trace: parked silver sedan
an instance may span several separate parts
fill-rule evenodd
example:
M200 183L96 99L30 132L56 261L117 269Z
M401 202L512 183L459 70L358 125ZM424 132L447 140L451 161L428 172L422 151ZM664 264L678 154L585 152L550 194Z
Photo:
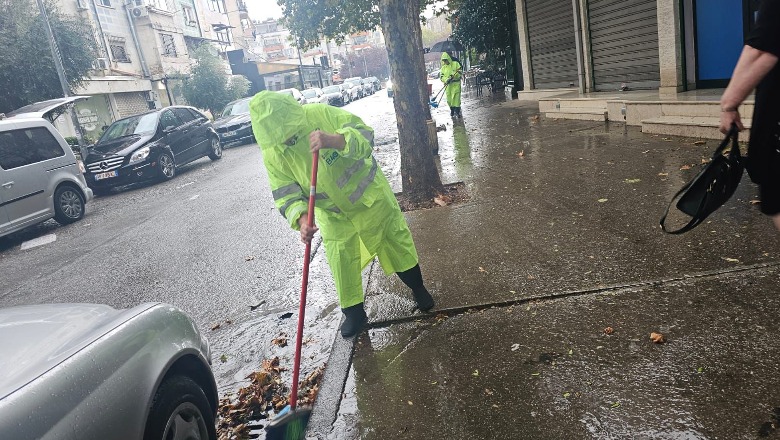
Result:
M178 309L167 304L147 303L130 309L118 310L104 305L82 304L56 304L20 306L0 310L0 439L24 440L29 439L73 440L110 439L216 439L214 419L218 402L215 382L210 366L210 353L208 344L191 319Z

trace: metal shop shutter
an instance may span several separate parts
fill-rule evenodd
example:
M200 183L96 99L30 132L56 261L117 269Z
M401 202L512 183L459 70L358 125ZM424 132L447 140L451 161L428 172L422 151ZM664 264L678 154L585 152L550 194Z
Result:
M660 70L658 44L657 5L656 1L642 0L589 0L588 8L594 83L596 90L618 90L624 82L630 89L651 89L660 87Z
M535 89L576 87L578 83L578 76L572 0L525 0L528 35L530 43L531 70Z

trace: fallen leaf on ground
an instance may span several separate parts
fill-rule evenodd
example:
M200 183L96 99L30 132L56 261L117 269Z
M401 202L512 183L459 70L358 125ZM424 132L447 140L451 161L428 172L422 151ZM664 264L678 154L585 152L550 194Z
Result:
M635 179L626 179L625 182L629 184L632 184L641 182L641 179L637 179L639 178Z
M255 257L253 256L247 256L246 258L245 256L245 261L251 261L255 259Z
M271 343L279 347L283 347L287 346L288 342L288 338L287 334L283 333L280 334L280 335L272 340Z
M604 203L608 201L608 199L604 198L600 199L598 199L599 204L600 203Z
M411 401L407 401L408 405L412 406L413 404L413 402Z
M516 343L511 346L511 351L516 351L520 348L520 344L519 344Z
M475 369L473 373L471 374L474 376L479 376L479 371Z
M485 394L489 396L494 394L494 391L491 390L486 388L484 392L485 392Z
M668 173L662 172L657 174L659 175L657 176L660 176L665 177L669 175Z
M616 402L611 405L612 408L617 408L621 406L622 405L618 402Z
M691 166L689 165L684 165L680 167L680 170L690 170L691 168Z
M443 198L439 197L435 197L433 202L440 206L447 206L449 203L446 202Z
M521 151L517 153L517 156L522 158L523 156L524 158L524 150L521 150Z
M696 141L692 144L699 146L704 145L706 145L707 142L705 141Z
M739 260L734 258L722 257L722 259L728 262L734 263L738 263L741 261Z
M528 276L527 274L527 279L530 280L534 280L536 279L533 275L529 274Z
M650 339L651 339L653 343L660 344L665 342L665 338L663 334L654 332L653 331L650 335Z
M761 201L759 200L751 200L750 203L752 205L757 205L761 204Z
M646 154L650 152L652 150L646 150L641 153Z
M211 332L212 331L219 329L221 327L221 323L216 323L218 324L214 324L211 328Z
M482 267L479 267L479 272L484 273L490 273L487 270Z
M614 333L614 329L611 327L607 327L604 329L604 333L607 335L610 335Z
M227 356L224 354L223 353L220 357L220 361L223 363L227 362Z

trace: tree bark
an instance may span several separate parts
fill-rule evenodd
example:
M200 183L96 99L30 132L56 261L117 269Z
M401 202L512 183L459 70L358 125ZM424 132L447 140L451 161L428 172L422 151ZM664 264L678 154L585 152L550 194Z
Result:
M422 202L432 199L444 189L428 141L427 120L431 119L429 105L420 20L420 0L380 0L379 4L382 26L389 58L395 97L394 101L399 137L401 164L402 190L410 202Z

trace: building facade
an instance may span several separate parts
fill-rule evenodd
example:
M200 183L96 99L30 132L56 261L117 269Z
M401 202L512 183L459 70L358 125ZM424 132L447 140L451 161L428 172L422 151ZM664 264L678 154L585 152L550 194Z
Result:
M759 0L516 0L519 47L525 90L567 88L578 88L584 92L653 89L672 92L701 88L724 87L730 77L747 35L754 25Z

